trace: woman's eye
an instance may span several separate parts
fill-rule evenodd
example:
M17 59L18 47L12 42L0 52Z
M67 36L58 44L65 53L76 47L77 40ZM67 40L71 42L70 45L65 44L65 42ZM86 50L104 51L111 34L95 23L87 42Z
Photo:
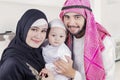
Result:
M40 32L47 32L47 30L43 30Z
M38 30L34 28L30 29L33 31L37 31Z

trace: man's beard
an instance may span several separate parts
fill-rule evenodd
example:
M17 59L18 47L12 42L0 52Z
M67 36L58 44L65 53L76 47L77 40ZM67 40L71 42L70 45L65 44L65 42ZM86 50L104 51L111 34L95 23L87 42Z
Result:
M76 33L74 33L74 34L69 31L69 33L77 38L80 38L84 36L86 28L86 25L84 25L83 28Z

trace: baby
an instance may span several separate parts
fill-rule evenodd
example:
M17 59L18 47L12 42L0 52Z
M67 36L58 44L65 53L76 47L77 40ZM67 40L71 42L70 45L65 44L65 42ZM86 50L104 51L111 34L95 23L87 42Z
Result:
M65 60L67 63L66 57L65 59L65 55L71 57L71 52L67 46L66 46L65 42L67 34L66 28L65 27L63 23L60 19L55 19L50 22L49 23L50 29L48 33L48 45L44 47L43 48L43 56L45 60L46 63L45 67L49 70L53 72L55 79L56 80L68 80L68 78L62 75L57 73L54 65L53 62L60 58L61 59Z

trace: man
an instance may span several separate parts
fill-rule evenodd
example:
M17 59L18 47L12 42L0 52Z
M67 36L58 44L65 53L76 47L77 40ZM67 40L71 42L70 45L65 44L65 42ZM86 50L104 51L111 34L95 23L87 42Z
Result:
M98 23L95 20L91 9L89 0L66 0L62 9L61 14L60 12L60 17L63 21L68 31L68 33L67 44L72 51L73 61L68 57L66 55L66 60L67 58L68 62L66 62L60 59L55 62L54 64L56 65L58 73L62 74L75 80L114 80L113 75L114 77L115 59L115 48L114 43L111 38L110 34Z

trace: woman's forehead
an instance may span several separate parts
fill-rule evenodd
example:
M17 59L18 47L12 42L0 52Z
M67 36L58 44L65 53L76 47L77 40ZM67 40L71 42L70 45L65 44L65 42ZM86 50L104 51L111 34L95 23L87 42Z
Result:
M37 26L48 25L47 21L44 19L42 18L37 20L31 25L33 26Z
M44 25L35 26L31 26L31 28L48 28L48 24L44 24Z

